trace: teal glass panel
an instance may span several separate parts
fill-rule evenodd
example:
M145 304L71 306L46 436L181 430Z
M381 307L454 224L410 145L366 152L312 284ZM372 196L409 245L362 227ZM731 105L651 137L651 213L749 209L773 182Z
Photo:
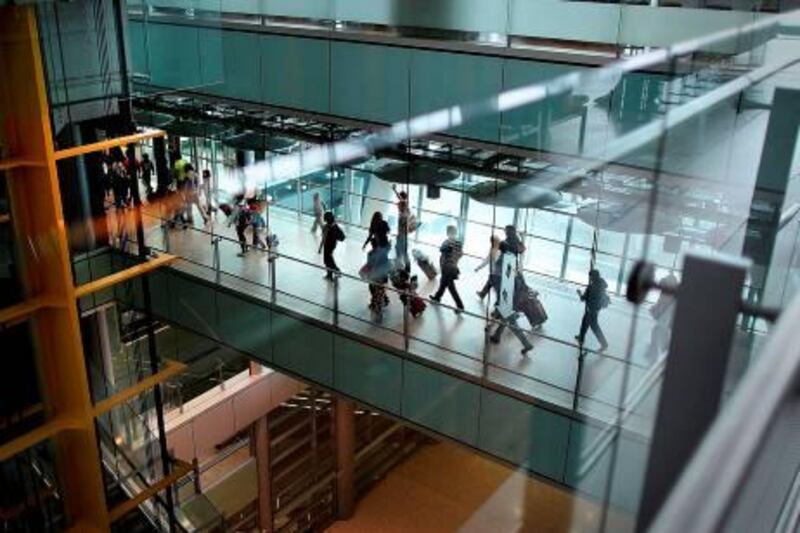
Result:
M402 48L339 42L332 42L331 47L331 114L390 124L409 117L409 75L410 51Z
M221 44L223 68L224 68L223 83L209 90L215 94L228 97L255 102L259 102L262 96L261 81L261 71L258 57L254 58L253 53L260 53L260 38L257 34L234 31L225 31Z
M220 291L217 294L217 307L219 315L219 337L225 343L241 351L254 356L264 361L270 361L272 357L270 337L270 312L265 308Z
M539 474L561 481L564 473L570 421L565 417L489 390L484 390L481 403L479 447L491 453L514 463L522 465Z
M478 100L499 93L502 87L502 60L498 58L460 54L417 50L412 53L411 72L411 112L412 116ZM472 121L463 126L450 129L449 133L460 136L491 141L499 141L500 117L499 114Z
M573 420L570 424L570 430L564 483L584 494L596 499L601 499L605 493L607 485L613 447L606 445L604 451L597 448L601 434L601 428L594 424ZM596 457L593 452L597 452Z
M336 19L381 25L432 28L474 32L506 33L507 7L506 2L488 2L484 0L335 0Z
M224 78L222 48L223 30L216 28L202 28L198 30L198 35L200 59L200 84L206 86L218 86L223 82ZM230 34L230 32L226 32L226 36Z
M571 95L564 95L556 97L549 97L544 101L518 108L503 114L502 121L502 143L539 149L549 148L550 128L567 120L580 120L583 107L589 99ZM504 91L547 81L564 74L578 70L577 66L519 60L506 60L504 64ZM569 152L577 152L578 135L574 135L574 146L563 147L562 150Z
M262 41L261 71L263 92L263 102L274 105L320 112L329 112L329 43L325 40L279 36L263 36Z
M403 364L404 368L403 397L403 416L421 425L471 445L477 445L478 435L480 388L476 385L441 372L406 360Z
M149 75L145 31L143 23L135 21L128 21L128 28L129 46L134 74Z
M151 296L151 304L153 314L168 321L173 320L171 289L173 275L162 269L149 275L149 284Z
M194 87L201 84L201 72L198 39L198 29L193 27L165 24L147 23L149 60L151 69L151 84L161 87L176 88Z
M565 2L561 0L510 0L509 25L509 33L513 35L522 35L550 39L585 41L601 43L617 43L618 37L621 5L614 3L584 2Z
M399 357L338 335L335 338L335 374L334 387L346 394L392 413L400 413L401 395L402 361Z
M182 276L174 276L172 280L172 290L174 321L190 330L209 337L214 338L217 330L216 305L215 301L216 293L212 286L201 283L191 281Z
M276 364L301 376L321 384L333 385L333 334L327 331L280 313L272 312L272 336L273 360Z
M277 16L318 19L326 19L331 17L332 7L332 1L310 0L263 0L262 13L271 16Z
M611 488L611 501L614 505L634 513L638 510L640 498L642 494L649 450L649 442L644 441L642 437L622 432L618 439L616 453L615 467L613 473L613 482Z

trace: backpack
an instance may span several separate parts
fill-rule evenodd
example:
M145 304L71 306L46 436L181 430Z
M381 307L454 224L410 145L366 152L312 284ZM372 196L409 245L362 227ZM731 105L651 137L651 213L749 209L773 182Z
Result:
M345 235L344 233L338 225L334 225L335 231L335 232L334 236L337 241L342 242L345 240Z
M600 295L599 302L600 309L604 309L608 307L610 304L610 299L608 295L604 290Z

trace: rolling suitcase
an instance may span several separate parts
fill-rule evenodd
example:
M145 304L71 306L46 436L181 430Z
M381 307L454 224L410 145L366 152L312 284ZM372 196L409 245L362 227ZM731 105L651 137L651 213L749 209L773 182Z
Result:
M547 313L538 297L538 292L529 289L527 294L524 299L521 306L523 311L531 326L535 328L540 326L547 321L548 317Z
M430 260L427 255L415 248L412 252L414 259L419 267L423 272L429 280L435 279L438 274L437 270Z

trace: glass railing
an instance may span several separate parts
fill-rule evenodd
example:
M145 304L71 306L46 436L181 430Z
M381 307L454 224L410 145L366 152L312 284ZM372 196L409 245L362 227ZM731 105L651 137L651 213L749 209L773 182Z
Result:
M800 476L800 457L794 444L798 439L798 383L800 379L800 358L796 346L796 324L800 308L800 300L795 296L776 325L760 359L746 376L726 407L711 427L662 508L651 531L793 531L797 529L800 512Z
M128 2L130 12L153 22L166 16L202 19L222 17L226 22L252 27L283 28L339 34L352 38L354 34L434 38L463 41L484 45L529 47L539 41L542 47L557 48L557 42L596 54L611 53L610 46L643 47L664 46L728 27L750 23L763 14L790 9L778 2L733 2L729 0L699 0L567 1L551 0L534 4L522 1L488 3L475 0L442 0L433 4L424 1L378 0L366 3L357 0L236 2L199 2L163 0ZM581 23L589 18L593 20L591 27ZM582 46L575 45L579 41L586 43Z

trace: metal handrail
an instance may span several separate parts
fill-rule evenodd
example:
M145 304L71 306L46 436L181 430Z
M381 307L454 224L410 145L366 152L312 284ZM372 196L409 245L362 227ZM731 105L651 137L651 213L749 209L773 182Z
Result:
M687 533L705 533L722 529L731 507L743 487L776 418L785 401L795 393L800 382L800 345L797 341L796 325L800 319L800 296L795 296L776 324L759 358L743 378L727 405L715 421L676 484L655 520L650 531L658 533L676 532Z

